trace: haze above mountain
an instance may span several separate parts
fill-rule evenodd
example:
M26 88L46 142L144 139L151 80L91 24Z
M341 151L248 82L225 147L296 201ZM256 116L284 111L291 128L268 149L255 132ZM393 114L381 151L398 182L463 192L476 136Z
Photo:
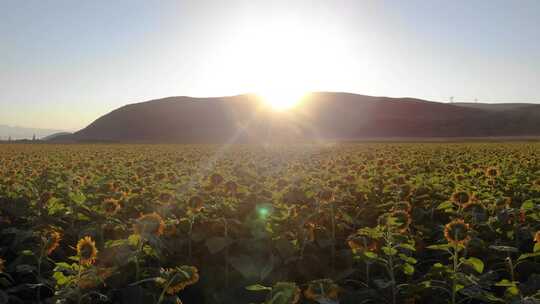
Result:
M8 140L10 137L12 140L31 139L35 136L38 139L46 138L48 136L56 133L60 133L63 131L57 130L22 127L16 126L0 125L0 140Z
M87 127L71 135L57 137L55 141L74 142L96 141L156 143L188 143L263 142L310 140L350 140L379 137L466 137L521 136L540 136L540 104L477 104L459 103L447 104L409 98L374 97L347 93L319 92L309 94L298 107L281 112L262 106L259 98L251 94L226 97L207 98L171 97L123 106L99 118Z

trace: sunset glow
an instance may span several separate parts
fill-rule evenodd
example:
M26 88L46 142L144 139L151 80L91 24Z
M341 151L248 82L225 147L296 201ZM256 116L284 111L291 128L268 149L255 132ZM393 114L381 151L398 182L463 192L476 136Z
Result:
M285 90L277 90L265 92L261 92L257 94L262 100L265 104L270 106L273 109L279 111L285 111L300 105L306 94L306 92L301 91L289 90Z

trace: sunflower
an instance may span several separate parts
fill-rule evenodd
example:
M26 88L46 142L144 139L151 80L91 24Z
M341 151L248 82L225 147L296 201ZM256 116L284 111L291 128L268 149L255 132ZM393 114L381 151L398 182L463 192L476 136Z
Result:
M170 192L163 192L159 194L158 199L161 203L167 203L172 201L174 197Z
M76 249L77 249L77 254L79 258L82 265L89 265L93 264L96 260L98 251L95 245L95 242L88 236L86 236L78 241Z
M330 279L322 279L320 280L315 280L308 283L308 288L304 291L304 295L307 299L312 300L319 302L326 300L331 300L336 301L338 298L338 294L341 288Z
M301 294L301 291L294 282L277 282L272 288L271 292L268 295L264 303L274 303L276 302L290 304L295 304L299 302Z
M201 196L195 195L196 196L192 196L189 200L189 205L188 209L192 211L193 213L197 213L201 211L204 207L204 201Z
M500 175L500 172L498 168L496 167L488 167L485 171L485 175L490 178L494 178Z
M225 188L227 193L231 195L235 195L237 193L238 187L237 183L234 181L229 181L225 183Z
M221 184L224 180L224 179L221 174L215 173L210 176L210 181L213 186L217 186Z
M459 245L466 245L471 239L469 235L470 228L469 224L465 223L462 219L456 219L451 222L445 225L444 234L446 239L450 244Z
M165 226L165 224L161 216L158 213L154 212L153 213L142 215L137 219L134 225L134 229L137 234L144 235L152 235L159 236L163 234Z
M318 197L320 201L324 203L328 203L334 200L334 193L330 190L322 190L318 193Z
M453 202L457 204L458 205L464 205L468 203L469 203L472 197L468 192L464 191L457 191L453 193L451 198Z
M180 266L180 267L161 269L160 273L161 275L157 280L156 278L156 283L163 288L166 288L166 293L170 295L176 294L182 290L186 287L194 284L198 282L199 276L197 268L192 266Z
M102 207L106 214L111 216L112 215L116 214L120 208L121 208L119 203L118 200L110 198L109 199L105 199L102 203Z
M356 254L367 251L372 251L372 252L377 250L379 245L378 241L370 237L366 236L359 235L355 235L350 237L349 236L347 243L352 250L353 254Z
M43 250L47 255L50 255L59 245L61 238L61 233L55 230L49 230L44 232L42 236Z

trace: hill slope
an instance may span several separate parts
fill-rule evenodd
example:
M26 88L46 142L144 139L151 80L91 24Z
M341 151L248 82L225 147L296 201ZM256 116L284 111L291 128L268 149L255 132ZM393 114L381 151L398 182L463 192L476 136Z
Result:
M324 139L334 140L373 137L476 137L499 136L540 136L540 105L521 105L503 110L462 104L447 104L407 98L397 98L375 97L344 93L319 92L308 95L302 105L292 110L284 112L275 112L262 105L255 95L243 95L213 98L172 97L140 103L127 105L99 118L87 127L73 134L56 138L57 141L75 141L148 142L212 143L233 142L264 142L277 140Z

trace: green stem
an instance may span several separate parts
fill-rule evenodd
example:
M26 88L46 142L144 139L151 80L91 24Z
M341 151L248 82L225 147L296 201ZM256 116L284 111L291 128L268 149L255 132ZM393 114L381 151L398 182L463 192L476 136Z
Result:
M188 235L188 259L191 263L192 257L192 234L194 221L194 217L192 216L190 219L190 223Z
M392 288L392 303L395 304L396 304L397 292L396 288L396 284L394 272L394 264L392 256L389 256L389 275L391 280Z
M331 215L330 213L332 230L331 232L332 234L331 254L331 267L332 275L335 274L335 262L336 250L335 246L336 242L336 231L335 214L334 205L332 202L331 207Z
M228 288L229 286L229 250L227 245L225 248L225 287ZM224 225L224 235L225 239L228 239L228 228L227 221L224 217L223 219Z
M78 273L77 278L77 285L78 283L78 286L81 279L82 269L82 265L79 261ZM80 287L79 289L78 287L77 293L78 299L77 303L80 304L82 300L81 291ZM79 256L79 260L80 262L80 258Z
M144 242L143 241L142 236L140 240L139 240L137 252L135 256L136 275L136 281L139 281L140 279L140 262L139 258L141 254Z
M452 304L456 304L457 284L457 280L458 262L458 255L459 255L458 251L458 247L457 243L454 243L453 264L453 269L452 288Z

